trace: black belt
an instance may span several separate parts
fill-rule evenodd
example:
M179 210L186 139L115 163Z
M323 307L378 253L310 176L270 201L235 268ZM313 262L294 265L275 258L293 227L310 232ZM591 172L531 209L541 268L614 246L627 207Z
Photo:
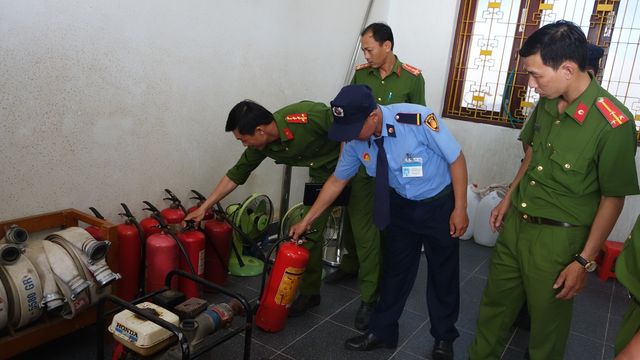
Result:
M542 225L546 225L562 227L567 228L575 227L578 225L575 225L567 223L541 217L532 216L527 214L521 214L521 218L525 221L530 223Z

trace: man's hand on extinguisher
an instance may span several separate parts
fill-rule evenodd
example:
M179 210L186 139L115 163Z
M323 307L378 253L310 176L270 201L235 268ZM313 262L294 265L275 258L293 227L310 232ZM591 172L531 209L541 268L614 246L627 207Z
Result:
M308 232L311 228L311 224L307 223L304 218L303 220L296 224L290 227L289 234L292 240L297 241L298 241L301 235L303 235Z

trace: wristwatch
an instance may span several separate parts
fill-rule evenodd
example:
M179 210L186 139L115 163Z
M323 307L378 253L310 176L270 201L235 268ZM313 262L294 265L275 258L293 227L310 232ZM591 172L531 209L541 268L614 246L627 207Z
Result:
M596 262L592 260L587 260L578 254L574 255L574 260L584 267L587 272L592 272L596 270L597 266Z

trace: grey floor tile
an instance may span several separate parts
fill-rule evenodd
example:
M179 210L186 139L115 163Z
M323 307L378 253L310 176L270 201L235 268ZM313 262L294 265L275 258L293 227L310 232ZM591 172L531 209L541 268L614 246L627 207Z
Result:
M415 360L424 359L424 356L417 356L403 351L399 351L392 355L391 360Z
M605 344L604 354L603 355L602 360L607 360L614 359L615 355L615 350L614 346L609 344Z
M461 284L461 290L460 311L458 321L456 324L458 328L470 332L475 332L477 324L477 317L481 299L486 283L486 279L473 275Z
M571 333L567 342L565 353L565 360L601 360L604 348L604 343L592 339L575 333Z
M238 360L243 359L244 351L244 336L235 336L226 342L219 345L201 357L202 359L219 360ZM251 345L250 354L250 359L267 359L278 354L274 349L255 340L253 340Z
M280 351L296 340L306 335L314 327L321 323L325 319L317 315L310 313L308 313L301 316L293 318L288 318L284 328L282 331L275 333L266 332L254 327L253 335L253 339L261 343L269 346L278 351Z
M616 344L615 343L615 339L619 329L622 324L623 320L623 317L615 316L610 316L608 320L606 337L605 338L605 344L612 345Z
M283 354L299 360L340 360L344 359L363 360L376 360L389 359L396 350L383 348L365 352L350 351L345 349L344 342L347 338L359 335L359 333L353 330L330 321L326 321L321 324L310 332L293 343L288 347L282 351Z
M571 331L573 332L597 341L604 342L606 334L606 326L609 316L607 312L602 312L601 309L597 309L587 304L574 304L573 314L571 327ZM594 297L594 304L599 301ZM587 298L586 296L582 298Z
M434 340L429 332L429 324L425 324L414 334L408 340L401 348L402 351L418 357L425 358L425 357L429 358L434 344ZM465 331L460 331L460 337L455 340L454 345L454 359L468 359L468 349L473 340L473 334Z

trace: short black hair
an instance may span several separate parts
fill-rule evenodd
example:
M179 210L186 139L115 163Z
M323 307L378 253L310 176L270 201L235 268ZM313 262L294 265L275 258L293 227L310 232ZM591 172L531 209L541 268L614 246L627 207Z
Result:
M379 23L372 23L367 26L363 30L360 35L363 36L367 33L371 32L374 39L377 42L381 45L386 41L391 41L391 50L393 50L394 44L394 40L393 33L390 27L386 24L377 22Z
M571 61L577 64L581 71L586 71L587 61L587 41L584 32L575 24L569 21L561 20L556 22L545 25L537 30L527 38L519 52L520 57L527 57L539 53L541 57L543 64L556 70L566 61Z
M240 134L245 135L253 135L257 126L266 125L274 121L273 114L265 108L252 100L244 100L234 106L229 113L225 128L225 131L229 132L237 129Z

